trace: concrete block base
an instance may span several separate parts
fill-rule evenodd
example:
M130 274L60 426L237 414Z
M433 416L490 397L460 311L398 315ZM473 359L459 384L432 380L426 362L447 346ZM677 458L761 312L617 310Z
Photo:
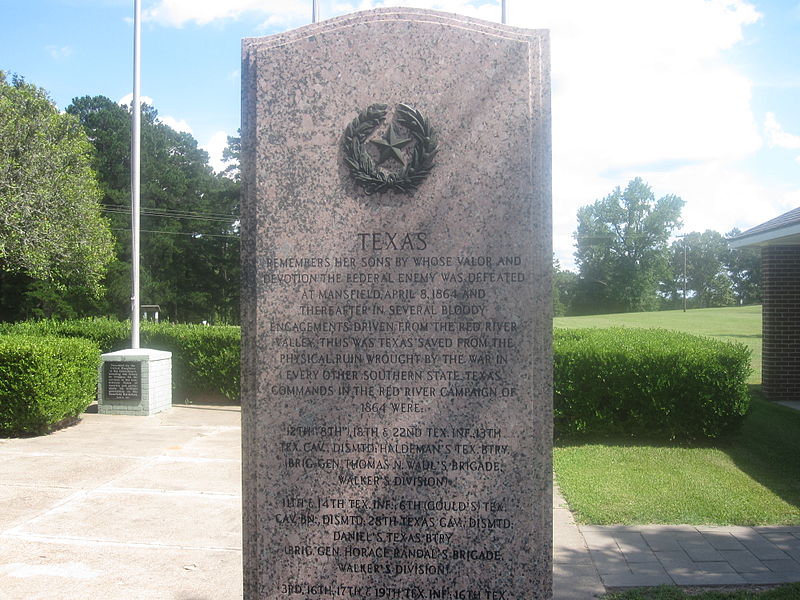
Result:
M170 408L172 404L171 387L171 352L149 349L127 349L101 355L102 360L99 370L98 393L98 413L103 414L147 416L155 414Z

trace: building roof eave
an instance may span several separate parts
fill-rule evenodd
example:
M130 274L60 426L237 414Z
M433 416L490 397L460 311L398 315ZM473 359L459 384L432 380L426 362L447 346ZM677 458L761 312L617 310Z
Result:
M729 240L729 244L731 248L761 247L768 246L793 245L800 245L800 223L795 223L790 225L774 229L748 232L743 233L736 237Z

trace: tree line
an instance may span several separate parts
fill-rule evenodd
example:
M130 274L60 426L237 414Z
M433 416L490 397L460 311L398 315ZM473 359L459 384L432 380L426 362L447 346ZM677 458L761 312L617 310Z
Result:
M131 238L130 183L131 109L102 96L75 98L63 114L56 109L46 91L16 76L10 78L0 71L0 262L0 319L8 321L34 317L129 316L131 303ZM160 306L160 317L183 322L237 323L239 318L239 180L229 172L217 175L209 165L208 155L190 134L176 131L159 121L156 109L143 105L141 133L141 303ZM238 156L238 139L229 138L228 158Z
M0 71L0 320L10 321L36 317L129 316L131 288L130 162L131 106L122 106L102 95L76 98L60 113L43 89ZM575 239L577 272L562 269L555 261L553 299L556 315L643 311L687 307L696 308L759 303L761 268L758 250L731 250L725 240L739 232L692 232L677 238L684 201L672 194L656 199L650 187L638 177L601 199L579 209ZM160 121L155 107L143 106L141 133L141 304L159 305L161 317L180 322L238 323L239 315L239 183L236 169L240 148L239 138L230 137L224 156L232 165L221 175L210 168L207 154L190 134L176 131Z
M554 311L556 315L572 315L646 311L683 308L703 308L755 304L760 302L761 263L759 250L750 249L730 249L727 240L741 233L735 229L724 235L711 230L674 236L681 226L682 199L672 194L656 199L650 187L639 177L629 182L624 190L618 187L605 197L579 209L577 230L574 235L577 272L562 269L554 260Z

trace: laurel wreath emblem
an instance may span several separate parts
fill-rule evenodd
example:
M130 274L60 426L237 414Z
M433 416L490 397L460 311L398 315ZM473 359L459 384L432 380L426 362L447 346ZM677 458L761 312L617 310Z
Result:
M396 112L396 121L405 128L413 138L415 143L410 159L399 173L387 173L379 169L365 147L368 138L385 120L388 106L384 104L373 104L361 112L346 128L343 141L344 158L356 183L362 186L367 194L381 193L391 190L408 194L413 193L433 169L438 143L435 131L419 111L405 104L398 104Z

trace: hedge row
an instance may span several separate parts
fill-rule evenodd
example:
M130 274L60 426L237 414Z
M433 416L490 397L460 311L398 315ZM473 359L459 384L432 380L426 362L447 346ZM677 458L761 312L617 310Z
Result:
M14 435L44 433L60 423L78 417L96 397L97 373L100 360L96 345L89 340L55 338L51 337L6 335L0 337L0 433Z
M666 330L610 328L606 329L556 330L554 340L554 410L556 434L625 435L629 436L674 439L716 438L732 432L741 424L749 409L749 396L746 382L750 372L750 352L745 346Z
M173 394L175 400L198 394L221 394L232 400L239 400L240 358L240 335L238 326L212 326L142 322L140 333L140 346L172 352ZM114 351L130 347L131 323L102 318L64 321L52 320L30 321L0 325L0 334L8 334L83 338L93 341L102 353Z
M716 438L736 429L748 411L749 397L746 383L750 368L749 351L744 346L665 330L623 329L587 329L583 330L556 330L554 340L554 413L556 434L561 436L573 434L616 435L673 439ZM238 327L160 324L142 323L141 346L173 352L173 397L182 398L197 394L219 393L233 400L239 400L240 331ZM52 355L53 336L90 339L102 353L129 347L130 324L108 319L87 319L68 321L34 321L0 325L0 334L48 336L48 350ZM61 385L67 378L40 377L38 370L35 376L41 380L53 380L53 385ZM78 406L70 399L68 413ZM71 353L72 346L65 346L64 352ZM96 364L96 355L88 364Z

